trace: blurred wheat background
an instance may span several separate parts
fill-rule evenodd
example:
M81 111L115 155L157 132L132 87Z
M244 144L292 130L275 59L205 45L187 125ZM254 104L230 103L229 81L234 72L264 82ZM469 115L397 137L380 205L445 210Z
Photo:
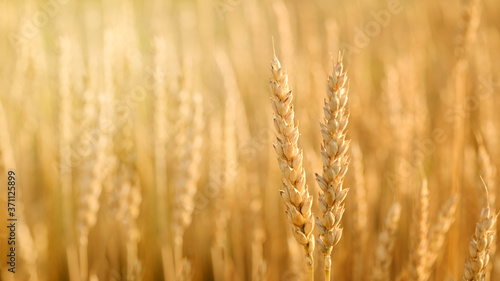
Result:
M277 144L269 83L277 78L272 49L288 74L288 84L293 92L294 117L300 131L299 147L303 150L302 165L312 203L312 219L322 215L318 194L322 192L314 177L322 173L322 135L319 123L323 122L328 76L334 74L338 50L342 51L348 91L346 139L350 140L348 169L342 189L349 188L341 225L343 235L331 254L331 280L462 280L488 280L500 280L500 254L495 245L497 195L496 167L500 164L500 99L498 93L500 85L500 2L492 0L442 1L362 1L208 0L188 1L2 0L0 22L0 145L2 184L0 222L0 280L216 280L310 280L305 254L287 217L281 196L282 176L273 144ZM16 274L8 273L7 173L16 170L17 188ZM316 241L313 271L316 280L325 280L323 255ZM321 236L317 225L308 240L311 244Z

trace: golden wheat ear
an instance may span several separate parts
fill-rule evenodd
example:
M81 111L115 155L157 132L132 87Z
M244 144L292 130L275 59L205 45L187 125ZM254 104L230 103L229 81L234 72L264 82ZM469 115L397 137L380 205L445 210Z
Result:
M476 224L475 231L471 238L468 249L469 253L468 257L465 263L463 278L464 281L475 280L485 280L486 274L486 268L490 261L490 250L495 238L496 232L495 227L498 215L495 210L490 210L488 189L482 177L481 177L487 196L487 206L482 209L479 220Z
M332 75L328 77L326 88L327 97L324 104L324 120L320 125L323 138L321 149L321 155L323 163L323 170L322 175L316 174L316 179L321 190L319 197L319 201L322 213L320 217L317 218L316 223L320 233L317 242L320 250L324 256L324 267L326 280L330 280L331 262L331 253L334 246L340 241L343 229L341 228L340 223L345 210L344 201L347 195L349 189L343 187L346 172L347 172L350 160L346 153L350 145L350 141L345 139L349 115L347 110L348 90L347 82L348 78L347 74L344 70L342 60L342 54L339 52L337 61L333 67Z
M424 177L418 192L416 207L413 211L413 220L411 225L412 233L410 236L411 245L410 250L410 254L408 268L408 272L410 280L417 280L422 281L425 273L425 269L427 262L428 248L429 240L428 242L429 226L429 209L430 195L427 181L425 177Z
M428 280L432 271L432 269L442 249L445 239L445 237L449 230L455 219L456 208L458 201L458 196L454 195L444 203L439 212L437 220L429 229L428 244L428 250L427 254L425 272L423 276L423 280Z

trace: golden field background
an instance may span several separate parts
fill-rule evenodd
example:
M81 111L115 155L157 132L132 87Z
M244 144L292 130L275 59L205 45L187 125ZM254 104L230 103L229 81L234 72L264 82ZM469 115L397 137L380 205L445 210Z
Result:
M351 140L351 161L345 184L350 189L342 222L344 233L332 256L332 280L376 280L373 271L379 238L390 205L399 203L402 211L395 234L389 280L461 280L476 222L488 201L480 176L486 181L491 209L497 208L496 168L500 160L499 128L500 4L496 1L358 1L210 0L188 1L4 1L0 3L0 73L0 168L5 176L1 194L0 280L308 280L303 251L294 239L280 198L281 176L272 144L276 143L269 89L273 48L289 76L300 133L299 145L304 151L304 165L310 194L314 197L313 214L319 215L318 187L313 174L322 172L320 126L326 81L339 50L344 52L344 65L349 73L349 120L347 138ZM438 258L425 277L411 275L410 256L415 255L422 236L434 242L431 229L439 228L437 213L453 195L458 201L450 230L445 234L443 247L436 252L424 247L423 259L434 253ZM15 275L7 271L7 174L10 169L16 171L17 263ZM486 280L500 280L499 251L491 251ZM315 251L315 280L324 280L322 253ZM424 177L428 181L430 196L427 208L418 192ZM429 221L417 221L427 212Z

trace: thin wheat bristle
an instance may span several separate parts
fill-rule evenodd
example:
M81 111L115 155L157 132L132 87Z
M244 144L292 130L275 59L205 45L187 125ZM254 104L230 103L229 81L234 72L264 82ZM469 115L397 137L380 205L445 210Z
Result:
M178 174L173 186L174 192L172 216L172 225L176 274L176 278L187 278L191 273L185 270L190 270L191 266L186 266L190 261L183 257L182 251L184 242L184 234L187 227L191 224L195 203L194 199L197 191L197 186L200 175L199 167L201 159L201 152L203 140L203 130L204 126L203 113L203 97L199 94L195 94L187 99L185 106L181 109L188 127L183 129L182 144L179 148L180 163L178 165Z

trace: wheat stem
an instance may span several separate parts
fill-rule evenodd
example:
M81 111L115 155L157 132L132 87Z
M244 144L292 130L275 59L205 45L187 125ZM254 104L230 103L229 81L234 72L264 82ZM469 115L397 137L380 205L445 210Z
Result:
M467 281L472 280L476 281L484 280L486 271L485 270L490 258L489 253L490 248L495 236L495 226L497 218L495 211L491 211L489 205L482 209L479 221L476 225L475 231L471 239L469 246L469 256L465 264L463 278L462 280Z

